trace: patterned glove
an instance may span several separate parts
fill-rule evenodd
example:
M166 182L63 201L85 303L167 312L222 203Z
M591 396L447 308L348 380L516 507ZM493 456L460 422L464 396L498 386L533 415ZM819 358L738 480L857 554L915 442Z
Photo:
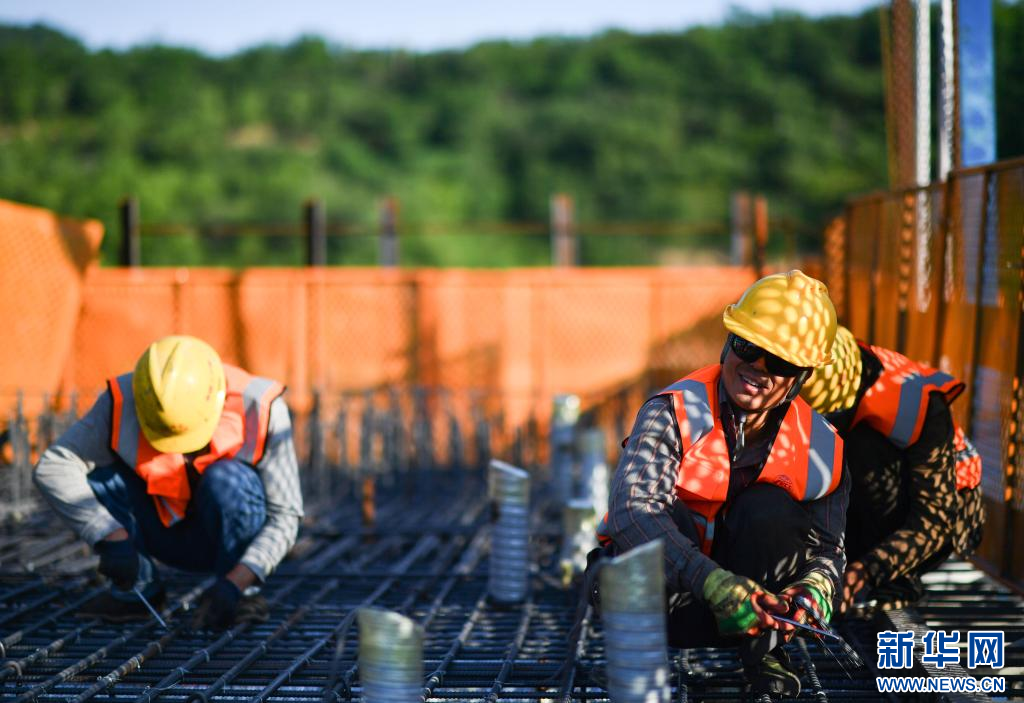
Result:
M710 573L705 582L702 593L704 600L714 614L719 632L723 636L747 634L756 634L757 630L775 627L775 622L765 609L765 605L772 606L777 604L776 598L751 579L733 573L719 567Z
M780 596L792 603L790 613L792 618L802 623L806 623L811 620L810 624L821 626L827 626L832 616L832 604L834 589L832 581L820 571L812 571L799 581L792 584L781 592Z

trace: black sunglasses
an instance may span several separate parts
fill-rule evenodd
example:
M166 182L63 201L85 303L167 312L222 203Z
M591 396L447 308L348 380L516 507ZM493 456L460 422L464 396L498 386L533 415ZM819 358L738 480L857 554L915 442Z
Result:
M738 358L747 363L755 363L759 358L764 357L767 371L772 375L789 378L798 376L806 370L802 367L797 366L765 350L759 346L735 334L730 334L730 349Z

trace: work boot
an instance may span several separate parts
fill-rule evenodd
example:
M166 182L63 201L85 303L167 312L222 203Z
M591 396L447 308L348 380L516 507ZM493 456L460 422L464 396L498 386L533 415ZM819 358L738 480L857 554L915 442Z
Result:
M111 588L86 602L79 609L76 615L83 618L99 618L107 622L117 623L148 620L153 617L150 611L134 591L122 591ZM148 585L142 592L153 608L159 612L163 609L166 603L166 591L162 583L155 582Z
M758 664L744 669L744 675L747 680L748 690L752 697L768 695L774 700L790 697L795 698L799 696L801 688L799 676L793 668L788 656L783 649L780 647L766 654Z

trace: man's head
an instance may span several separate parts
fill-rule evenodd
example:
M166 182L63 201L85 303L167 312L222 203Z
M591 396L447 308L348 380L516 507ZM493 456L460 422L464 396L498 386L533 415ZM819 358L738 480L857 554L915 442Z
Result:
M226 395L226 385L223 367L217 352L204 341L190 336L169 336L152 343L138 360L133 374L132 383L136 414L145 437L156 450L165 453L187 453L200 450L209 443L219 422Z
M835 310L824 284L796 270L787 273L768 276L752 284L736 304L728 306L723 316L723 322L730 333L723 356L722 367L723 385L731 400L740 408L748 412L763 412L793 398L812 370L832 363L831 352L837 325Z
M831 365L815 369L801 391L801 396L818 412L822 414L834 413L853 408L860 386L863 364L860 349L852 333L845 327L839 325L832 352L834 360Z

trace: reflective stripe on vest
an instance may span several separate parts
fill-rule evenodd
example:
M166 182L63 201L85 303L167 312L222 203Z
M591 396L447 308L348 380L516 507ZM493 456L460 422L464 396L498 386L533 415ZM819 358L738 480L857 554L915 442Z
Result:
M837 446L835 430L827 420L816 412L812 412L810 420L811 426L810 442L808 453L808 478L803 501L819 499L834 490L836 484L834 472Z
M876 356L884 368L879 377L865 393L859 404L852 425L862 421L884 435L899 448L903 449L915 443L919 438L927 410L929 394L933 392L941 392L946 398L947 403L952 403L964 389L964 384L950 375L910 359L894 351L859 343L862 349L866 349Z
M184 518L191 494L185 460L181 454L160 454L149 444L142 432L136 414L132 389L132 373L107 380L113 403L110 443L111 449L146 481L148 493L152 495L158 515L167 527ZM211 464L219 459L236 458L253 466L257 464L265 451L269 422L270 404L285 391L281 384L267 379L252 376L241 370L225 364L227 396L221 418L205 454L194 458L193 467L200 474Z
M268 379L252 376L243 393L243 405L245 409L245 438L241 449L236 457L248 463L255 465L263 455L269 419L269 402L265 408L261 400L270 392L274 393L270 400L274 399L283 392L283 388L276 382Z
M679 392L685 412L683 424L679 427L684 452L714 428L714 418L706 385L698 380L683 378L665 389L661 394Z
M140 434L137 419L135 412L132 385L132 374L128 373L108 381L108 386L112 395L113 405L113 411L111 437L111 447L130 467L135 468Z

